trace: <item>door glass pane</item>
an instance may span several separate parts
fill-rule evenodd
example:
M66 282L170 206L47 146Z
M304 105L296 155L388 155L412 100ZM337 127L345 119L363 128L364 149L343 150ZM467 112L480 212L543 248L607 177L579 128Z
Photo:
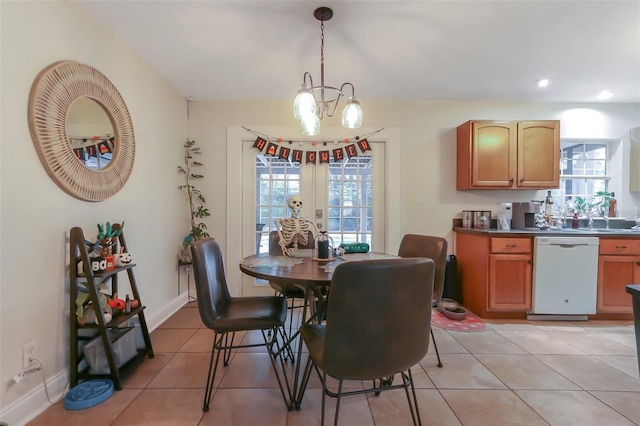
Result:
M268 236L270 231L276 230L275 219L287 217L287 199L292 195L300 194L300 166L285 159L268 156L258 155L256 159L256 203L255 207L256 213L256 253L268 253Z
M327 223L328 231L335 244L363 242L371 244L372 231L371 224L372 200L372 162L370 156L361 156L345 159L342 163L329 163L328 212Z

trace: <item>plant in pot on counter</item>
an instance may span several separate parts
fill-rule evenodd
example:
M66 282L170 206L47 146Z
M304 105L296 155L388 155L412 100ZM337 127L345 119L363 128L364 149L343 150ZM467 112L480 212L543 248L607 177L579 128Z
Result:
M199 189L196 188L194 181L202 179L203 175L195 172L194 170L202 166L201 162L195 160L194 157L201 155L200 148L195 146L196 140L187 140L184 146L184 164L177 167L179 173L185 176L185 184L177 186L179 189L186 192L190 214L191 228L189 233L184 239L182 243L182 248L178 256L180 262L187 263L191 263L190 245L195 241L209 236L206 224L201 220L210 216L210 211L205 207L206 202L205 198Z

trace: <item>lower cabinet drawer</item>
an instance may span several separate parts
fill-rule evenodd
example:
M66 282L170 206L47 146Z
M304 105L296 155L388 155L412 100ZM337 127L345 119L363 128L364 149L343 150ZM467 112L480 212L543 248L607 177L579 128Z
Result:
M503 238L495 237L490 239L490 249L491 253L505 253L507 254L512 253L527 254L532 252L531 245L531 238Z
M600 238L599 245L599 254L622 255L640 255L640 240L634 239L610 239Z

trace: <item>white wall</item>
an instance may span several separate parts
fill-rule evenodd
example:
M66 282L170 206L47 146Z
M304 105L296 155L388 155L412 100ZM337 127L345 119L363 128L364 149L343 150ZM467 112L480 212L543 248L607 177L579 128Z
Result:
M47 379L66 375L69 363L68 336L68 317L69 313L68 236L70 227L81 226L89 239L96 239L97 223L126 220L125 231L129 248L138 266L135 271L138 284L149 317L177 297L176 250L188 230L185 197L177 188L180 178L175 167L182 162L182 145L188 136L187 101L99 23L73 2L2 2L0 6L1 56L1 90L0 201L1 205L0 328L0 421L17 424L8 413L12 405L42 386L41 376L35 373L16 385L11 378L22 369L22 345L37 340L37 354L44 362ZM38 158L30 136L27 118L29 92L36 75L49 64L64 59L80 61L97 69L113 82L127 104L133 123L136 139L136 154L134 167L128 182L118 194L100 203L80 201L64 193L47 175ZM32 413L41 407L31 407Z

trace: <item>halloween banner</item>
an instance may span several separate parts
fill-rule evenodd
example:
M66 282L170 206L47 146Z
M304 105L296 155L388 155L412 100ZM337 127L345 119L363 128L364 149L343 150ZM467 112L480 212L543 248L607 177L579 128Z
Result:
M278 138L278 143L270 142L262 137L258 136L254 142L252 147L267 155L284 159L289 159L293 162L302 163L304 159L305 164L320 164L334 162L339 162L347 158L358 157L358 148L361 154L371 150L371 146L367 139L359 139L352 143L347 139L344 140L348 145L330 150L326 149L320 150L305 150L293 149L287 146L277 144L283 141ZM329 142L322 142L323 146L327 146ZM316 142L311 142L311 146L316 146Z
M112 153L114 149L114 138L104 140L100 140L95 137L91 139L94 142L89 145L84 145L91 140L86 138L81 140L83 145L79 147L73 148L73 151L77 158L84 161L86 157L95 157L98 155L109 153Z

